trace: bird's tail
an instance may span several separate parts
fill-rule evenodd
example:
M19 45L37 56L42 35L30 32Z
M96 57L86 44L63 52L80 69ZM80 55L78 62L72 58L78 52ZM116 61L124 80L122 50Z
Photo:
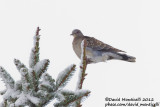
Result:
M126 55L128 54L117 53L118 55L122 57L122 58L119 59L121 60L131 62L136 62L136 58L132 56Z

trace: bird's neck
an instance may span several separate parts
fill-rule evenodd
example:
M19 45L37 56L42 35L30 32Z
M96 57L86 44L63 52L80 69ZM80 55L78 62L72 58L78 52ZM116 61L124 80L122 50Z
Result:
M74 40L76 44L78 41L82 41L84 36L74 36L73 42Z
M83 34L78 34L80 35L73 35L74 38L79 38L80 36L80 38L84 36Z

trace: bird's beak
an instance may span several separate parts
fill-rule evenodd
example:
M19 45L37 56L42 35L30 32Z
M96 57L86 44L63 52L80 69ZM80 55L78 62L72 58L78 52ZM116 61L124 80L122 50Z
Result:
M70 34L72 36L75 34Z

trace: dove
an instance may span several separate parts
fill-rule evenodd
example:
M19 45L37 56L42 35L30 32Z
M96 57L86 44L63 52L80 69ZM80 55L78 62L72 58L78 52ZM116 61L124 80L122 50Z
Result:
M81 58L81 44L84 39L86 42L86 56L89 63L91 63L106 62L108 60L113 60L113 59L125 61L130 62L135 62L136 60L136 58L132 56L125 54L126 52L119 49L113 47L93 37L85 36L83 34L79 29L74 29L71 34L73 37L74 38L72 43L73 49L75 53L78 57L79 58Z

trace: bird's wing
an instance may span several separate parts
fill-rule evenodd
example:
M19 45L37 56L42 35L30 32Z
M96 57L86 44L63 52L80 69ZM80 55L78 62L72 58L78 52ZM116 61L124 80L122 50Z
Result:
M93 50L102 51L108 52L106 51L111 52L126 52L121 50L120 50L113 47L109 45L102 42L103 41L98 40L93 37L84 36L84 38L87 42L87 47L92 48Z

